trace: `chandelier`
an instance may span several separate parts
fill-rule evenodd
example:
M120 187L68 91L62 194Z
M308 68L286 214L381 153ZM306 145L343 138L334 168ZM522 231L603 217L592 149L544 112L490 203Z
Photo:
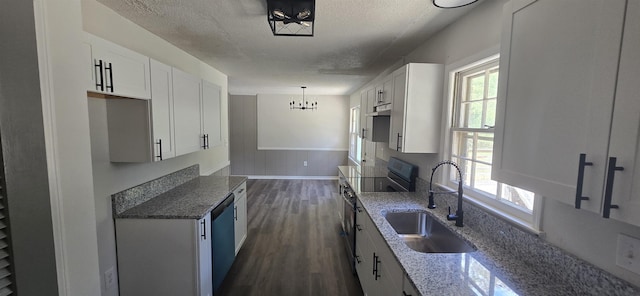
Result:
M305 36L312 37L314 33L315 5L315 0L267 0L267 17L269 25L274 36Z
M290 109L310 110L314 110L318 108L318 103L316 102L312 102L309 106L309 102L305 100L305 92L306 86L301 86L303 95L302 96L302 101L300 102L296 105L295 100L293 100L288 104L290 105Z

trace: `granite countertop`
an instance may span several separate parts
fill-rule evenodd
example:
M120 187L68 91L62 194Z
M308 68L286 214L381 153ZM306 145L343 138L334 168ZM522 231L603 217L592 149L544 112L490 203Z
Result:
M525 264L517 258L510 256L467 226L461 228L453 226L452 221L446 221L446 210L442 208L432 210L427 208L427 199L424 193L373 193L363 192L357 194L359 201L370 216L395 256L407 274L410 280L422 295L476 295L472 289L479 289L486 291L494 290L496 295L576 295L577 293L567 284L551 277ZM478 251L467 253L422 253L412 250L407 246L384 217L385 213L395 211L424 211L444 224L450 229L476 247Z
M237 177L206 176L202 177L197 177L166 192L165 192L123 212L114 214L114 218L118 219L131 218L170 219L201 219L223 201L227 195L248 179L245 177Z

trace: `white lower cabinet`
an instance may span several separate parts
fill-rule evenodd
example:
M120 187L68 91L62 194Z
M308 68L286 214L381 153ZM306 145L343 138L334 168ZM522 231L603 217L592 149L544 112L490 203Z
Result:
M394 295L402 295L403 279L403 271L400 265L396 260L386 243L369 216L362 208L356 214L356 256L356 268L364 294L368 296L381 295L379 296Z
M235 197L234 206L234 213L235 247L235 254L237 255L245 240L247 236L247 201L246 182L243 182L234 192Z
M188 219L115 219L117 237L119 288L120 296L167 296L180 295L209 296L213 295L213 290L211 224L210 213L200 220Z
M408 278L409 277L405 274L403 278L403 296L416 296L420 295L416 288L413 286Z

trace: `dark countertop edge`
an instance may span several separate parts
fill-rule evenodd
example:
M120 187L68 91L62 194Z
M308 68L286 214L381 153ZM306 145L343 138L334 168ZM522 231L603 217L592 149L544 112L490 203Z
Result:
M175 219L194 220L198 220L204 217L222 203L230 193L234 191L242 184L248 180L248 177L244 176L200 176L199 177L184 183L162 194L167 194L179 187L185 185L194 180L200 179L215 178L239 178L242 180L229 189L228 193L221 197L205 211L201 214L187 215L151 215L131 214L127 214L128 210L120 214L114 215L114 219ZM144 203L132 208L133 209L144 204ZM149 201L153 200L152 197Z

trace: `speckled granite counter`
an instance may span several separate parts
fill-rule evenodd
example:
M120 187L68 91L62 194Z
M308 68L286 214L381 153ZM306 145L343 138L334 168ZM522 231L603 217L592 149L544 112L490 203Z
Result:
M169 190L121 212L114 211L114 218L118 219L129 218L172 219L200 219L222 202L226 196L240 185L248 179L245 177L233 177L208 176L204 177L196 177Z
M446 221L447 207L450 204L455 211L455 198L441 196L436 198L437 209L428 209L426 192L400 193L377 193L356 191L359 201L371 218L410 280L422 295L596 295L640 295L640 290L633 286L596 267L552 246L533 235L525 233L476 208L465 202L465 227L455 227L452 221ZM384 214L396 211L421 211L426 212L461 237L475 246L478 251L467 253L420 253L409 248L385 219ZM360 182L356 176L348 181Z

